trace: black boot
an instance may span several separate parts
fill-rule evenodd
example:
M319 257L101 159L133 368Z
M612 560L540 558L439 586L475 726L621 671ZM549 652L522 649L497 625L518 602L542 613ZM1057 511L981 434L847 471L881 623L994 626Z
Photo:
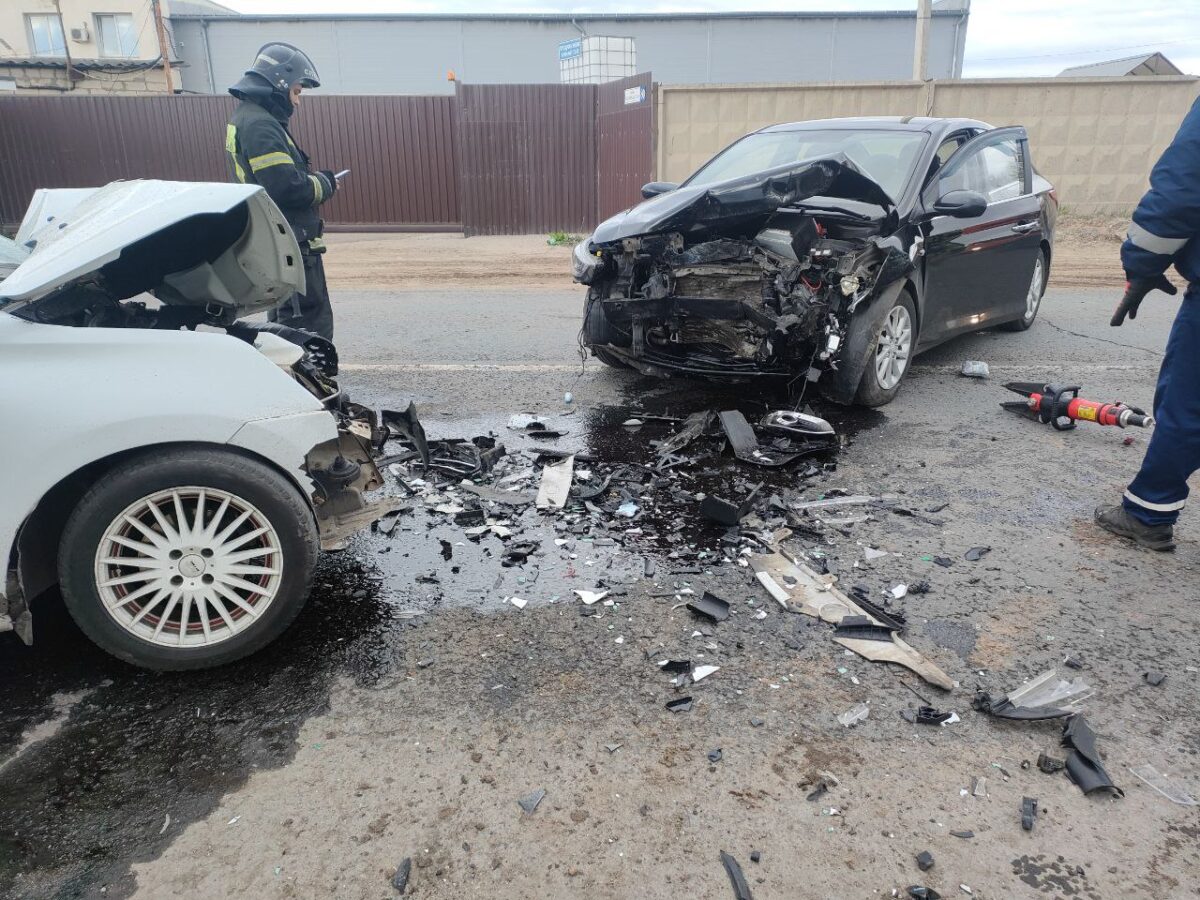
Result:
M1175 549L1172 525L1147 525L1131 515L1122 505L1099 506L1095 511L1095 521L1099 526L1112 533L1133 541L1140 546L1157 551L1166 551Z

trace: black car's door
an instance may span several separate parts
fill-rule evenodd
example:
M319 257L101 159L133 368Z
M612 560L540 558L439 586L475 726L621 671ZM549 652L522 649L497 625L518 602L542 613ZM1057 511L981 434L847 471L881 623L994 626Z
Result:
M921 227L924 238L924 300L921 344L928 345L958 333L982 328L1024 315L1026 298L1042 236L1039 200L1032 190L1032 171L1025 128L1008 127L985 132L968 141L949 158L923 192L922 201L928 218ZM932 213L937 198L957 189L981 193L988 202L985 212L968 219Z

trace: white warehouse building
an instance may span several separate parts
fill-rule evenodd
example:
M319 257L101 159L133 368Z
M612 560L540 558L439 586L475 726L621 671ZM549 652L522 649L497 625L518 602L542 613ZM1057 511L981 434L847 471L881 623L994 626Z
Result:
M301 47L317 64L324 92L336 94L448 94L454 90L447 73L466 83L543 83L581 79L563 75L578 68L566 63L599 42L588 38L619 38L623 59L663 83L839 82L911 79L917 18L915 8L893 11L539 15L535 14L458 15L239 15L175 0L169 13L175 54L182 63L182 87L189 92L220 93L237 81L263 43L280 40ZM928 41L927 78L960 78L970 0L940 0L934 3Z

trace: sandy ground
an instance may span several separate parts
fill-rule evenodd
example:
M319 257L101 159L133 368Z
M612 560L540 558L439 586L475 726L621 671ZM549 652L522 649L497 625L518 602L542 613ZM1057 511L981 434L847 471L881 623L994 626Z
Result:
M570 287L570 246L549 246L544 235L465 237L459 234L332 234L327 237L331 249L326 259L329 283L343 290L437 290L481 288L502 290L508 288L532 291L559 290ZM1118 254L1128 223L1124 218L1074 216L1068 213L1059 219L1051 271L1051 285L1061 287L1109 287L1118 292L1125 281Z

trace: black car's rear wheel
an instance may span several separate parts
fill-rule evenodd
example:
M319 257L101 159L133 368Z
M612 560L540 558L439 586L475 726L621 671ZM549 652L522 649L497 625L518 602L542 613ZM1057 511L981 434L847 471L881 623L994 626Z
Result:
M1044 249L1039 249L1030 283L1025 300L1025 312L1022 318L1005 323L999 327L1005 330L1017 332L1028 330L1035 320L1046 288L1048 268L1047 256Z

